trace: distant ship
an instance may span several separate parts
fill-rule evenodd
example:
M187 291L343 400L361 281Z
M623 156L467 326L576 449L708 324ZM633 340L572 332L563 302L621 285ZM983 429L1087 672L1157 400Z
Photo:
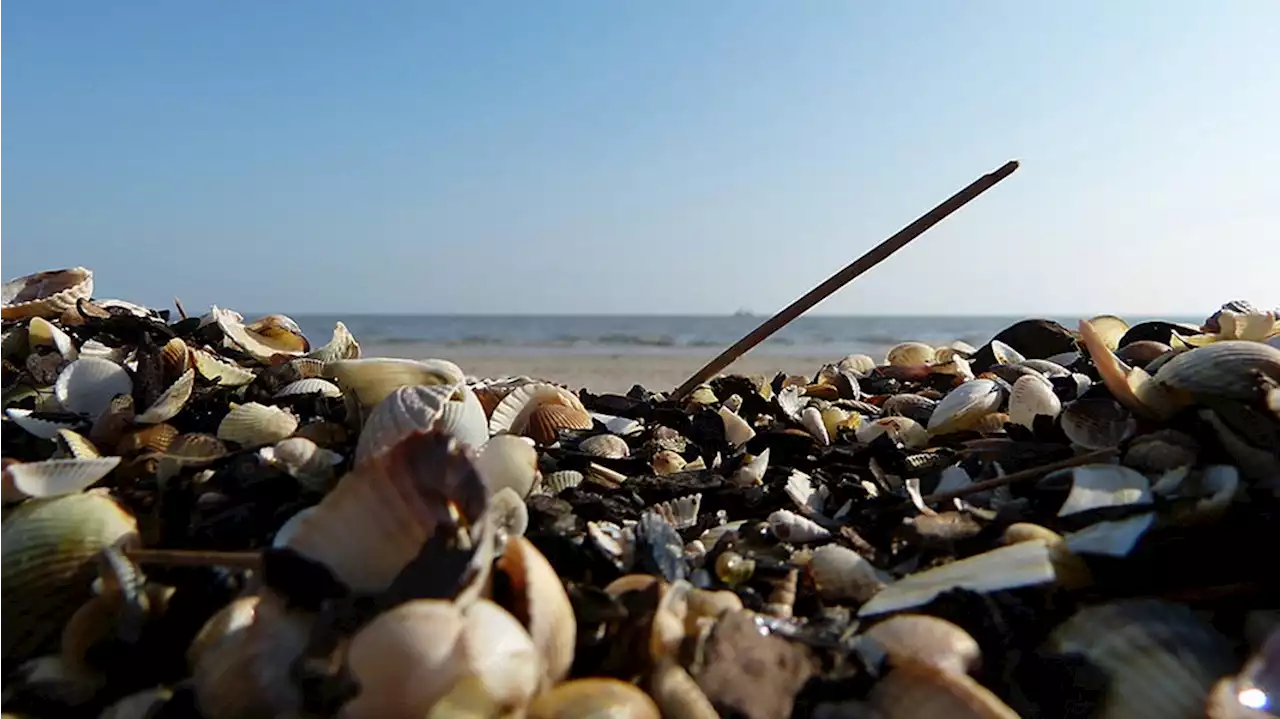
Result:
M735 317L756 317L757 315L751 311L745 308L741 308L732 314Z

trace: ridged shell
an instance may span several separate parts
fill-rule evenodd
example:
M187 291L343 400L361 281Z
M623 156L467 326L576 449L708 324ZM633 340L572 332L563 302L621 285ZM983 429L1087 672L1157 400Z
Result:
M544 476L543 481L543 487L547 493L554 496L567 489L581 485L585 478L584 473L574 470L561 470Z
M768 517L768 523L773 534L781 541L791 543L807 543L827 539L832 535L829 531L811 520L788 510L783 509L772 512Z
M84 357L68 365L59 375L54 385L54 393L57 400L64 409L94 420L107 409L116 395L131 394L133 387L132 379L125 368L108 360L92 357Z
M1061 411L1061 402L1054 392L1052 384L1042 376L1024 376L1014 383L1010 396L1008 410L1009 421L1028 428L1032 427L1035 416L1045 415L1055 419Z
M883 402L882 409L885 415L906 417L922 424L927 423L937 405L937 401L921 395L908 393L902 393L890 397Z
M481 405L470 388L460 384L439 384L403 386L395 389L368 414L357 444L356 463L362 463L394 446L410 434L436 427L471 447L480 447L488 438L488 429Z
M1020 719L1018 715L989 690L968 676L917 663L905 663L895 668L875 685L868 698L877 719Z
M341 397L342 393L340 388L335 384L327 380L316 377L311 377L298 380L286 385L274 394L274 398L317 394L324 397L331 398Z
M624 458L630 455L630 449L624 438L611 434L603 434L590 437L582 441L578 447L579 451L593 456L607 458Z
M665 521L678 531L695 526L700 513L702 497L700 493L661 502L653 506L651 510L662 516Z
M521 619L543 660L547 685L553 685L566 677L573 663L576 642L577 628L573 609L562 581L553 567L531 542L523 537L512 537L503 555L497 562L497 568L507 576L514 595L513 610Z
M102 457L102 454L90 440L82 435L70 429L61 429L55 439L58 448L53 458L78 458L85 459Z
M998 409L1003 401L1003 394L1000 387L995 381L986 379L974 379L960 385L947 394L939 403L930 417L927 429L932 436L967 429L983 416Z
M645 692L632 684L611 678L591 677L564 682L538 696L529 707L527 719L589 719L596 716L602 719L662 719L658 707Z
M872 564L852 549L834 544L829 544L813 550L809 563L808 571L820 596L832 601L849 600L865 603L885 587L885 583L879 573Z
M496 434L507 432L529 436L541 444L555 443L558 429L590 429L593 425L593 420L576 395L562 388L547 383L530 383L515 389L505 396L495 409L489 423L489 433Z
M173 378L179 377L189 369L193 368L193 362L190 347L180 338L176 337L169 340L161 349L161 357L166 376Z
M93 291L93 273L82 266L69 269L46 271L8 281L0 289L2 300L0 307L0 317L7 320L31 317L57 318L67 311L75 308L78 300L91 298Z
M178 431L173 425L163 423L139 428L126 433L116 445L116 452L121 455L128 456L149 452L165 452L179 435Z
M585 408L551 404L547 404L537 408L530 416L523 433L544 446L556 443L560 429L592 429L593 420Z
M1073 443L1088 449L1102 449L1115 446L1131 435L1136 428L1136 422L1127 410L1118 403L1108 399L1098 398L1075 400L1064 407L1060 416L1060 422L1063 432Z
M524 501L515 491L507 486L491 495L489 506L489 510L492 515L496 530L508 536L522 536L527 529L529 521L528 509Z
M358 359L361 354L361 347L348 329L342 322L336 322L331 340L325 345L309 353L307 357L327 363L342 360Z
M60 430L74 428L80 423L42 419L31 416L32 410L17 408L5 409L6 416L22 429L31 434L42 439L54 439Z
M743 418L725 407L721 407L718 411L724 425L726 439L732 447L741 447L755 436L755 431Z
M25 496L36 498L46 498L81 492L110 474L121 461L120 457L53 459L37 462L14 464L6 470L12 478L13 486Z
M366 411L373 409L397 388L412 385L449 385L461 383L466 379L462 370L454 363L439 359L417 360L389 358L342 360L326 364L324 375L336 380L345 393L350 393Z
M917 422L906 417L884 417L873 421L862 423L855 432L855 437L858 442L866 444L871 442L878 436L887 432L908 448L919 448L925 446L928 442L928 434L924 427Z
M219 424L217 432L218 439L248 447L274 443L292 435L298 426L298 418L287 410L254 402L250 402L235 407L228 412Z
M477 470L491 494L506 488L512 489L522 498L527 496L538 479L538 455L531 442L526 438L510 435L495 435L479 450L475 462Z
M228 340L239 349L263 364L270 364L274 358L283 355L289 357L302 355L307 350L307 343L294 321L282 315L271 315L246 325L237 313L214 306L211 310L213 318Z
M1048 378L1070 376L1071 372L1061 365L1055 362L1044 359L1028 359L1021 362L1016 365L1034 370Z
M928 615L907 613L896 615L873 626L864 634L885 648L890 665L898 665L912 662L932 666L947 672L964 675L978 669L981 659L981 650L976 640L960 627L944 619Z
M837 365L839 369L852 372L859 376L863 376L872 371L876 366L875 360L869 356L864 354L855 354L844 357Z
M207 379L216 381L220 387L236 387L248 384L256 378L256 374L252 371L234 364L203 350L192 350L193 363L200 374Z
M95 560L101 549L137 540L137 525L134 519L104 493L94 491L25 502L10 513L3 522L0 570L3 575L3 655L6 661L20 662L57 644L65 622L92 596L90 586L96 574Z
M342 454L320 447L312 440L302 437L289 437L259 451L259 455L265 461L279 468L299 481L301 485L314 491L325 491L334 475L334 469L342 460Z
M925 365L931 363L936 355L933 346L920 342L905 342L897 345L888 350L886 357L886 364L893 366L912 366Z
M1215 343L1179 354L1160 367L1154 378L1156 383L1192 394L1250 401L1260 397L1255 372L1280 382L1280 349L1258 342L1235 340L1228 340Z
M195 369L188 369L170 386L163 393L146 411L137 415L134 420L137 424L154 424L168 421L179 413L190 397L194 388Z

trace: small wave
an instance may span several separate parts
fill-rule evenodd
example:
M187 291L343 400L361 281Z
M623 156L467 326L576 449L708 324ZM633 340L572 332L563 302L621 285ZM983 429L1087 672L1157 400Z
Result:
M644 336L619 333L612 333L599 336L593 340L593 344L608 345L624 345L643 346L672 347L677 345L676 339L668 335L654 336Z
M447 340L444 344L447 346L483 346L502 345L507 344L507 340L495 337L480 335L474 335L455 339Z

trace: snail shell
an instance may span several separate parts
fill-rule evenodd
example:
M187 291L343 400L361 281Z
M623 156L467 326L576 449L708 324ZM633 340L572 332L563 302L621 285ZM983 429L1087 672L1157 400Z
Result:
M792 543L804 543L822 540L830 537L831 533L827 530L813 521L788 510L782 509L775 511L768 516L768 522L773 533L780 541Z

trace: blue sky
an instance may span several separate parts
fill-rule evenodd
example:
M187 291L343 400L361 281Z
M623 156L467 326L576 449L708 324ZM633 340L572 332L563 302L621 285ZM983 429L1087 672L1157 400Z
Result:
M3 33L3 276L79 264L95 269L99 294L165 306L176 293L190 309L215 303L254 312L709 313L778 309L969 181L1015 157L1023 166L1011 178L818 307L820 314L1068 314L1098 312L1205 315L1233 297L1280 306L1280 80L1280 3L1273 0L1022 3L1002 1L606 2L118 2L10 2Z

